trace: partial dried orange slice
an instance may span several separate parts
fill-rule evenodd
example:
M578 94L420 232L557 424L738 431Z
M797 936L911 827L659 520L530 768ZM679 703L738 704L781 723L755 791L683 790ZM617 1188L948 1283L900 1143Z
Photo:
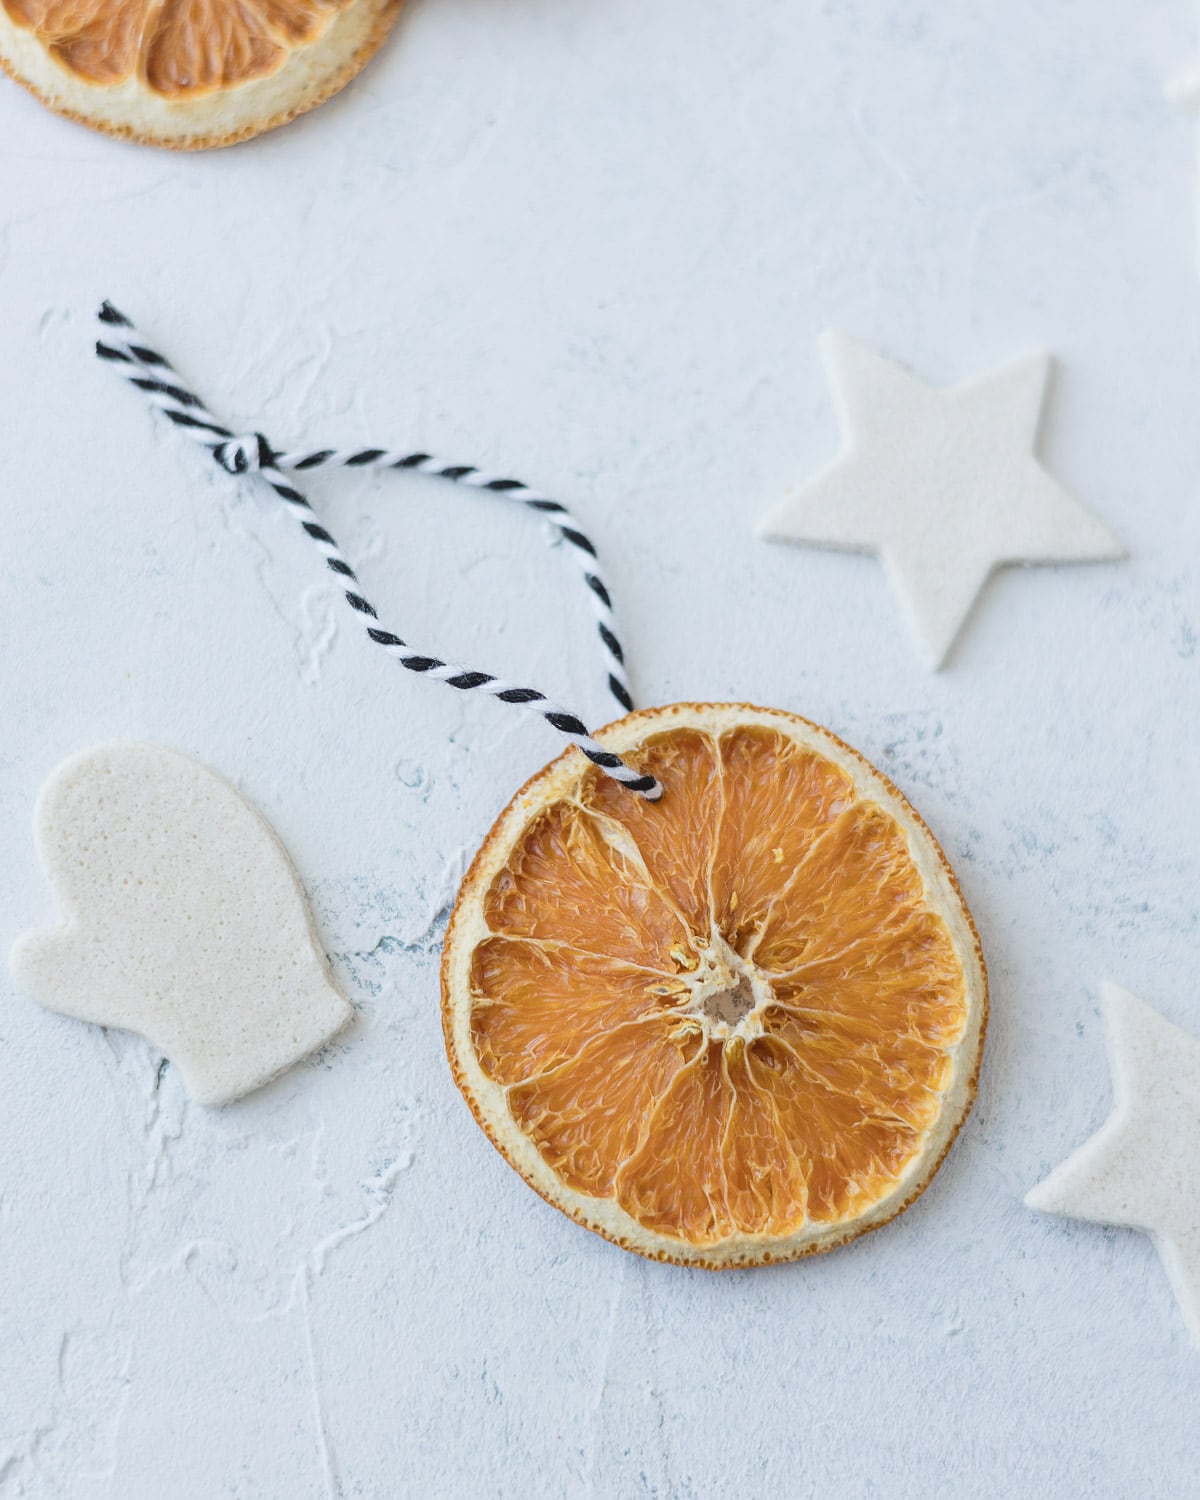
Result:
M403 0L0 0L0 66L57 112L113 134L170 147L190 149L231 144L278 125L319 104L354 77L384 41Z
M597 735L603 744L664 784L663 800L649 804L610 781L573 748L531 780L493 827L463 883L447 935L442 970L444 1030L453 1073L482 1128L537 1192L582 1224L644 1256L710 1267L758 1265L828 1249L888 1220L914 1200L930 1181L974 1099L986 1021L988 984L978 936L947 860L923 822L893 785L836 736L794 715L739 705L681 704L629 715Z

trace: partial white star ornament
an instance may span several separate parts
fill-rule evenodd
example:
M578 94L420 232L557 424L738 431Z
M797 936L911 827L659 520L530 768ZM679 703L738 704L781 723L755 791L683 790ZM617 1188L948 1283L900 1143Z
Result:
M942 390L930 387L899 366L841 334L830 332L821 341L844 439L841 456L761 521L758 534L769 539L879 554L906 607L917 644L931 667L942 666L990 573L1003 564L1113 560L1124 556L1120 541L1043 469L1034 454L1050 365L1048 354L1030 355L978 379Z
M1103 988L1105 1028L1114 1088L1115 1110L1100 1130L1026 1196L1026 1204L1035 1210L1137 1229L1150 1235L1159 1252L1194 1342L1200 1348L1200 1041L1170 1023L1144 1002L1114 984Z

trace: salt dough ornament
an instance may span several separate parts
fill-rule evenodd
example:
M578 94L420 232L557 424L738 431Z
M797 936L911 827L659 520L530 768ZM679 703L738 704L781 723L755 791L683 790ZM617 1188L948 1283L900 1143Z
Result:
M829 332L822 342L843 433L844 453L829 467L761 521L758 533L767 539L877 553L907 609L916 643L932 668L943 665L980 591L993 571L1003 564L1089 561L1121 558L1119 541L1048 475L1034 454L1049 368L1049 356L1034 354L971 382L941 390L930 387L904 369L841 334Z
M828 1249L891 1219L926 1188L973 1102L986 1022L988 984L978 937L947 859L899 790L832 734L792 714L735 704L681 704L627 715L597 732L539 691L419 650L380 623L355 572L296 484L296 475L334 467L418 470L471 486L543 515L582 570L604 656L608 692L624 711L632 706L611 604L591 542L560 502L472 467L383 447L278 451L261 433L237 437L114 307L104 305L97 353L230 474L255 475L301 522L369 639L408 671L533 712L573 746L518 792L476 856L457 899L443 954L443 1022L453 1075L491 1141L538 1192L583 1225L645 1256L712 1268L759 1265Z
M111 134L165 147L192 149L229 145L284 123L325 101L357 74L384 41L399 12L403 0L248 0L209 0L201 7L182 0L92 0L68 6L57 0L0 0L0 66L56 112Z
M1159 1252L1194 1343L1200 1348L1200 1041L1169 1022L1141 1000L1112 983L1103 985L1105 1031L1113 1082L1114 1112L1100 1130L1025 1197L1028 1206L1038 1211L1137 1229L1149 1234Z
M295 871L269 825L224 779L185 755L154 744L115 744L87 750L60 765L43 788L35 814L35 832L42 860L68 918L64 927L23 935L12 952L11 967L18 984L46 1008L93 1023L139 1032L171 1060L195 1101L213 1106L233 1101L270 1081L330 1039L351 1018L351 1007L332 985Z

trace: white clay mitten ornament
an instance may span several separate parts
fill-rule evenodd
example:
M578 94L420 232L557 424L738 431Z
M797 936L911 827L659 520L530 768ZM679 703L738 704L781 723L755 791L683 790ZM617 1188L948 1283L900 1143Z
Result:
M168 1056L195 1101L211 1105L225 1104L267 1083L332 1037L351 1017L351 1006L333 987L295 871L269 824L223 778L181 753L152 744L116 744L90 749L61 764L41 791L35 814L35 831L43 864L58 893L67 922L61 928L25 934L15 945L10 962L16 981L43 1006L81 1020L137 1031Z

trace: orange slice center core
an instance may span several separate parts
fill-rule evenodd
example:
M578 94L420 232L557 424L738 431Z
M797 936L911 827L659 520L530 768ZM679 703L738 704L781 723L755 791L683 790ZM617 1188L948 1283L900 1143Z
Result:
M718 931L709 942L694 939L700 961L695 969L679 976L690 997L677 1014L696 1016L701 1022L705 1036L711 1041L729 1041L738 1036L747 1041L763 1034L762 1013L774 1001L774 993L766 976L735 951Z

